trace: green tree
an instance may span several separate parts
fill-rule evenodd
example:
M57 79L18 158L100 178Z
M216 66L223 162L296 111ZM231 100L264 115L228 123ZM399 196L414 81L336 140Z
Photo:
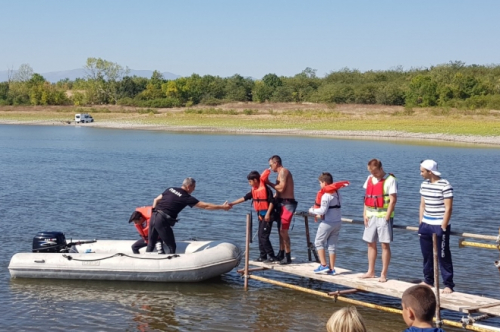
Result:
M150 79L150 84L154 85L156 88L161 89L161 86L165 81L160 71L154 70Z
M270 86L266 85L263 81L256 81L254 85L254 88L252 92L253 100L253 101L262 103L266 101L270 100L271 97L274 89Z
M404 87L400 84L396 82L391 82L380 87L377 91L375 96L377 104L390 105L405 105L405 92Z
M273 102L297 102L299 98L297 92L290 86L280 86L275 89L275 90L272 95L270 100Z
M265 85L272 88L272 89L276 89L278 87L283 85L283 83L281 79L275 74L266 74L263 78L262 80Z
M9 89L9 83L7 82L0 82L0 100L8 101Z
M124 76L117 84L117 94L120 99L125 98L134 98L140 93L145 90L148 83L148 80L145 78L140 78L136 77Z
M149 100L165 98L165 93L162 89L162 85L163 85L165 81L162 75L159 71L155 70L152 75L147 84L145 89L141 93L140 98L144 100Z
M375 104L376 102L376 97L378 90L376 85L372 83L367 84L358 85L354 92L355 98L355 103L364 104Z
M252 92L253 100L258 102L262 102L269 101L275 92L279 87L283 86L283 82L280 77L275 74L266 74L261 81L256 81Z
M90 101L93 103L116 103L119 97L118 92L119 80L120 80L129 73L129 68L125 68L118 64L99 58L88 58L85 66L84 67L88 84L87 88L89 96L91 97Z
M336 72L332 72L325 77L326 84L331 83L352 84L357 83L363 81L362 75L360 71L355 69L343 68L342 69Z
M248 101L252 101L252 90L255 83L249 78L245 78L238 74L236 74L226 80L225 95L227 100L234 101L241 101L245 102Z
M460 99L467 99L473 96L482 95L488 94L486 90L479 79L471 75L464 75L461 73L457 73L453 80L453 86L455 87L454 96Z
M422 75L417 75L412 79L407 92L405 100L408 106L423 106L421 107L436 106L437 104L438 96L437 89L437 85L430 76Z
M167 97L179 100L182 104L184 104L188 101L187 82L187 78L182 77L175 80L166 82L163 86L162 88L165 92L165 94Z
M33 69L27 64L22 64L16 72L12 75L12 79L9 83L9 97L14 105L21 105L30 103L30 88L28 83L33 75Z
M34 73L28 81L27 80L28 87L31 87L43 84L46 82L45 78L41 75L37 73Z
M203 95L202 102L207 100L214 99L220 100L224 99L225 95L225 83L224 79L218 76L206 75L202 77L202 85L205 93Z
M350 103L354 102L355 98L355 92L353 86L350 84L327 84L319 87L317 92L311 98L317 102L334 103Z

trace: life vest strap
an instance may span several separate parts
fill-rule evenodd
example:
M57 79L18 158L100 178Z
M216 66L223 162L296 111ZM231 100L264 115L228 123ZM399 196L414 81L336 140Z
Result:
M366 195L365 197L369 198L373 198L380 197L389 196L389 194L383 194L379 195Z
M367 210L371 211L372 212L380 212L387 211L387 208L379 208L371 207L367 206Z
M337 205L333 206L329 206L329 209L340 209L341 207L341 205Z

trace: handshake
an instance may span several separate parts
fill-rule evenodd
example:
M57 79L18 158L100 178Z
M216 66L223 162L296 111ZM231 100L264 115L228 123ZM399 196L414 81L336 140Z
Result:
M233 206L233 204L229 203L228 204L228 200L227 202L226 200L222 206L225 211L226 211L230 210Z

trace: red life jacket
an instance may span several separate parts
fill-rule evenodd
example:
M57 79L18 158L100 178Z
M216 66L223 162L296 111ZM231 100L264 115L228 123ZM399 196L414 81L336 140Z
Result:
M365 199L365 205L368 207L380 209L387 209L389 201L389 195L384 192L384 184L386 179L390 176L395 176L390 172L386 177L380 180L375 184L373 184L373 175L368 179L367 184Z
M315 210L321 206L321 199L324 193L328 193L332 194L338 190L349 185L351 183L348 181L340 181L325 186L318 191L315 201L314 206Z
M136 212L137 211L146 219L145 222L138 224L134 223L135 226L140 235L147 241L149 229L149 224L152 212L152 206L142 206L144 207L140 207L136 208Z
M254 209L257 211L265 210L267 211L269 207L269 203L270 199L269 195L273 192L267 187L266 182L268 180L271 170L267 169L262 172L260 179L260 182L258 188L252 187L251 191L252 195Z

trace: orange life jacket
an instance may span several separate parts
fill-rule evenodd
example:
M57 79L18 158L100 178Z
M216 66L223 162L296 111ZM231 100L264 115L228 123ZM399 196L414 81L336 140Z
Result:
M266 184L270 174L270 170L267 169L262 172L260 179L259 186L256 188L252 187L251 191L252 195L254 209L257 211L265 210L267 211L269 207L269 203L270 199L269 195L272 195L272 191L269 190Z
M367 184L365 199L365 205L368 207L380 209L387 209L389 201L389 195L384 192L384 184L386 179L390 176L395 176L390 172L386 177L380 180L375 184L373 184L373 175L368 179Z
M144 223L136 224L134 223L135 226L140 235L147 241L149 229L149 224L152 213L152 206L142 206L144 207L140 207L136 208L136 212L137 211L146 219ZM145 227L143 227L144 225L145 223Z
M267 182L270 175L271 171L270 169L267 169L263 171L260 178L260 181L265 183L266 182Z
M338 190L349 185L351 183L348 181L340 181L325 186L318 191L315 201L314 206L315 210L321 206L321 199L324 193L328 193L332 194Z

